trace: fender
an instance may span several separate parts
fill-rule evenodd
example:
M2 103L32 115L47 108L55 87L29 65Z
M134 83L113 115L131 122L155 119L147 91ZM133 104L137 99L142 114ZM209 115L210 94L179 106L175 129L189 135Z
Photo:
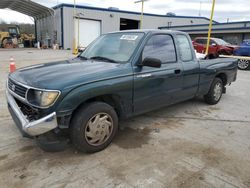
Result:
M132 113L132 99L133 79L133 75L129 75L131 76L120 77L115 79L100 81L79 86L79 87L75 88L68 93L60 102L56 110L57 111L57 115L60 116L64 115L65 113L70 114L82 104L88 100L97 97L107 95L113 95L120 99L119 103L121 104L122 110L123 111L128 113Z

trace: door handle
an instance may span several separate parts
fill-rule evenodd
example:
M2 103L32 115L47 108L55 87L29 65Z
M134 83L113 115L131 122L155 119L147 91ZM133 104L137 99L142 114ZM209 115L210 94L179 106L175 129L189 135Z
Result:
M180 74L181 72L181 70L179 69L177 69L173 72L176 74Z
M135 76L138 78L142 78L151 77L153 75L149 73L147 74L142 74Z

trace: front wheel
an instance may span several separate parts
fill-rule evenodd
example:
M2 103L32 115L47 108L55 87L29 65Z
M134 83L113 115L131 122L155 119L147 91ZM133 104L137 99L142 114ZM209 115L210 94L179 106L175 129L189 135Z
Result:
M219 78L215 78L211 85L209 92L204 96L204 98L206 102L207 103L211 105L217 104L220 100L223 92L223 86L224 88L222 80Z
M238 61L238 68L241 70L245 70L249 69L250 66L248 65L250 64L249 61L250 60L240 59Z
M71 140L76 149L80 151L85 152L91 153L100 151L106 148L112 141L118 129L118 118L116 113L114 109L109 105L105 103L101 102L95 102L81 107L74 115L71 125L70 130L71 128Z

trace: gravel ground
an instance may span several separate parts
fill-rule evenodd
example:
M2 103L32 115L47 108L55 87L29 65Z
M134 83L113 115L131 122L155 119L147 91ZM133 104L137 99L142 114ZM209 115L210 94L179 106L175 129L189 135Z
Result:
M20 49L16 50L0 50L0 113L0 187L16 187L20 188L33 187L137 187L193 187L250 187L250 104L249 95L250 71L239 71L237 82L232 84L227 90L220 103L214 106L208 106L199 98L139 116L120 123L120 130L113 143L104 151L93 154L78 153L73 148L57 153L45 153L37 147L33 140L23 138L15 126L7 110L5 96L5 83L8 72L9 56L15 57L17 68L29 65L63 59L72 58L71 51L57 51L47 50Z

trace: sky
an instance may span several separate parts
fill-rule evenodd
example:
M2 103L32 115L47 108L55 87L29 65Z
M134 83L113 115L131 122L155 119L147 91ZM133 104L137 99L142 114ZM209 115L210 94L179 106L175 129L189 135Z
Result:
M144 9L144 13L165 14L168 12L172 12L177 15L184 16L197 16L210 17L210 13L212 4L212 0L155 0L148 0L145 4ZM216 0L214 19L219 22L236 21L245 21L250 20L250 13L249 9L250 1L248 0ZM141 10L141 5L133 3L136 0L76 0L76 4L106 8L111 7L116 7L122 10L127 10L131 11L140 12ZM0 21L3 20L7 22L33 23L33 19L31 17L21 14L17 12L4 9L0 9ZM74 0L31 0L45 6L52 7L58 4L63 3L68 3L73 4Z

